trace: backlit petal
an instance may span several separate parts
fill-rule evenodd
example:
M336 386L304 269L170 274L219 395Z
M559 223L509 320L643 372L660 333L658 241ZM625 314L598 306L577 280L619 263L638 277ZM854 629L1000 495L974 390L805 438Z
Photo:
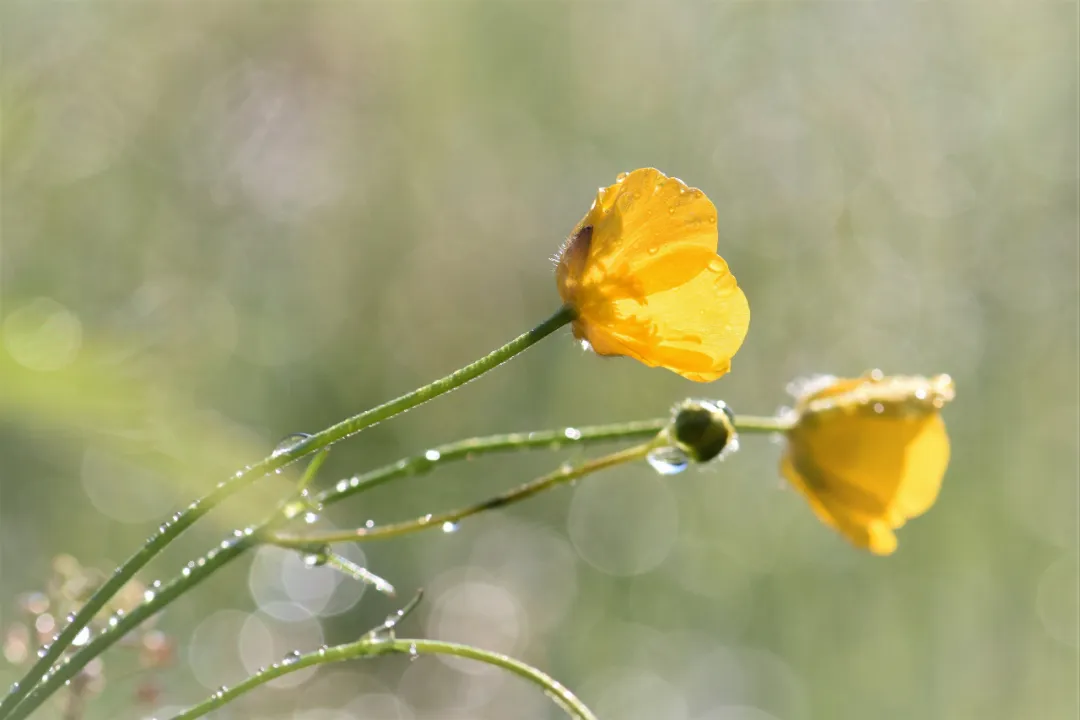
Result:
M716 208L702 192L648 167L620 176L615 185L600 191L595 202L562 250L556 274L560 296L578 312L573 328L576 336L587 340L598 354L630 356L649 366L662 366L698 382L713 381L729 371L731 358L743 343L750 322L747 300L724 261L717 254Z

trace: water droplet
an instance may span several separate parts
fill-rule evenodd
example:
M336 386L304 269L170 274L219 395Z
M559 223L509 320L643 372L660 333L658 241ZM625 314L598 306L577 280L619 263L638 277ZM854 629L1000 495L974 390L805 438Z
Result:
M885 409L884 405L881 403L875 403L873 407L874 412L878 414L884 413Z
M191 574L191 568L187 567L184 567L181 571L181 575L185 578L189 577Z
M304 522L308 524L312 524L316 523L319 519L319 514L310 511L304 514Z
M284 437L275 447L271 454L271 457L276 457L288 452L296 446L311 436L310 434L299 432L292 433Z
M459 524L449 521L443 523L441 528L443 533L447 533L447 534L455 532L459 529Z
M659 247L655 246L650 246L647 251L649 255L654 255L658 254L659 250Z
M425 459L431 462L436 462L440 460L441 454L438 450L430 449L424 453Z
M325 554L319 553L311 553L313 554L308 554L303 557L303 562L305 566L310 568L317 567L324 565L328 562L329 558Z
M155 590L147 589L144 593L143 598L144 596L144 601L148 603L153 601L156 596Z
M372 519L370 519L365 522L365 527L369 529L374 527L376 522Z
M730 455L736 452L740 449L740 442L738 436L733 436L728 441L721 453L717 456L716 460L721 461L725 460Z
M327 645L323 645L318 649L317 654L321 657L325 656L329 649Z
M70 623L74 622L76 618L76 614L73 612L67 615L65 619L66 619L66 622L70 624Z
M415 644L411 644L408 651L411 662L415 660L419 657L419 655L417 648Z
M424 516L420 519L420 522L425 524L430 523L433 517L433 515L429 513Z
M294 650L286 655L281 664L284 665L290 665L296 662L300 659L301 655L300 651Z
M577 441L581 439L582 435L581 431L573 427L569 427L564 430L564 436L568 439Z
M37 652L37 657L41 658L45 657L48 652L48 645L41 647Z
M653 449L648 454L646 459L650 466L661 475L674 475L686 470L689 464L687 456L680 450L674 447L666 446Z
M338 482L335 486L335 492L342 493L348 490L349 486L349 479L343 479Z
M72 641L72 645L77 646L83 646L89 641L91 633L89 626L84 628L78 632Z

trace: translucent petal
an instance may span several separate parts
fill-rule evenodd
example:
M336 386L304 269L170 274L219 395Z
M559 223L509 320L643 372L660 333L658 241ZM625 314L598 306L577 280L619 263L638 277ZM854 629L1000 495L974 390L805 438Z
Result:
M919 416L900 416L875 413L870 406L831 411L807 418L789 433L789 449L782 466L783 474L805 494L820 517L839 529L854 542L875 551L896 546L891 530L900 527L909 519L925 512L936 500L949 459L949 443L943 420L935 413Z

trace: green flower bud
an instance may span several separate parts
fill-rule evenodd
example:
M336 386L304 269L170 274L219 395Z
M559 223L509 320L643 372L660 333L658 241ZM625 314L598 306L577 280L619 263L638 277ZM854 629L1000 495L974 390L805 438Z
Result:
M737 449L738 445L733 413L723 401L697 400L686 400L675 407L669 432L673 444L685 453L694 462L702 463L710 461L723 454Z

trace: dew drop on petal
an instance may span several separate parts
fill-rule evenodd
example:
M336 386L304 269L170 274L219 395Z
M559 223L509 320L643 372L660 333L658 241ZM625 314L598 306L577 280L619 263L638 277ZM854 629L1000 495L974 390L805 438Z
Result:
M685 470L689 465L689 460L683 452L676 448L668 446L656 448L649 452L646 459L650 466L661 475L675 475Z

